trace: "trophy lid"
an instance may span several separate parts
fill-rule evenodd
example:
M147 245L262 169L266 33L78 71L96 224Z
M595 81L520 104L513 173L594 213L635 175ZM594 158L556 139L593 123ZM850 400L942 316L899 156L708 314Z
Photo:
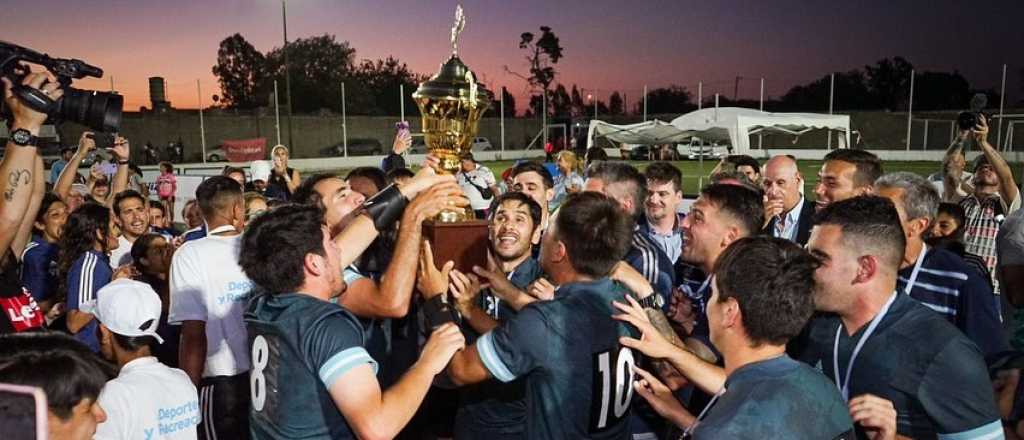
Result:
M477 82L473 73L461 60L458 56L453 54L440 68L438 72L428 80L420 84L413 96L416 99L442 100L449 99L468 100L475 105L480 106L488 105L491 100L492 94L482 85Z

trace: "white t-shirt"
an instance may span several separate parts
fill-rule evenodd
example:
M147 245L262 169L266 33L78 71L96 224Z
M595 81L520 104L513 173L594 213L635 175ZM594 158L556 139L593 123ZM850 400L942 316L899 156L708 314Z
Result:
M110 252L110 257L109 262L111 267L116 271L118 267L122 266L122 265L134 262L130 254L133 243L128 241L123 235L118 237L118 247Z
M996 247L998 260L998 264L1003 265L1024 265L1024 210L1018 209L1006 217L998 232L996 240ZM1019 194L1018 199L1022 198Z
M238 262L242 235L229 236L209 235L203 238L187 242L176 251L172 260L170 275L170 302L168 322L174 324L192 320L206 322L207 354L203 377L232 376L248 371L250 367L247 334L243 319L244 308L253 284L244 273ZM225 229L217 228L211 234Z
M106 421L98 425L94 436L94 440L151 439L193 440L197 438L197 426L201 419L197 389L182 370L171 368L158 362L155 357L145 357L128 362L121 370L118 376L106 383L97 401L107 414Z
M485 188L496 185L496 180L493 172L481 164L477 164L476 168L469 172L459 171L456 176L458 182L461 188L469 200L471 208L475 210L483 210L489 208L491 202L493 198L483 198L478 187Z

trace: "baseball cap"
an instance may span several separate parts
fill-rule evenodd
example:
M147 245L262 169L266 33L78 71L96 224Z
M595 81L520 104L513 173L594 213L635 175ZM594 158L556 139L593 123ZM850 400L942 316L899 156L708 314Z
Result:
M973 171L977 171L981 167L985 165L989 165L991 164L987 157L983 154L975 158L974 162L972 167Z
M250 172L252 181L263 180L261 181L268 182L271 172L271 166L269 161L263 160L260 160L251 162L250 167Z
M81 311L95 315L96 319L114 333L119 335L133 337L152 336L162 345L163 339L156 333L161 313L161 300L152 287L145 283L129 279L119 279L111 282L97 292L97 299L88 302L81 305Z

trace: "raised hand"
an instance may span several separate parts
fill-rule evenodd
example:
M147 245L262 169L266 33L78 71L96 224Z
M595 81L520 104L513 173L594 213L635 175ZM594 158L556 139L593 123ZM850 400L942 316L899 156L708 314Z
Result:
M641 335L640 339L625 336L619 338L620 345L636 349L648 356L657 359L663 359L668 357L674 352L682 349L674 345L659 332L651 322L647 314L637 301L626 295L627 305L614 300L612 305L622 313L613 315L614 319L630 323L640 331Z
M556 289L554 285L544 278L538 278L529 286L528 293L531 296L540 300L549 300L554 298L554 294Z
M472 305L476 302L482 287L480 282L480 278L473 274L464 274L457 270L453 269L450 273L450 277L449 290L455 300L456 306L461 313L466 314L466 311L472 308Z
M424 346L418 361L423 363L426 368L434 374L438 374L442 372L456 352L465 347L465 339L460 329L453 323L446 323L434 330Z
M454 262L450 261L446 262L440 270L435 266L431 247L429 241L423 239L421 249L417 280L416 282L417 288L426 300L442 294L447 291L449 283L449 274L454 266Z

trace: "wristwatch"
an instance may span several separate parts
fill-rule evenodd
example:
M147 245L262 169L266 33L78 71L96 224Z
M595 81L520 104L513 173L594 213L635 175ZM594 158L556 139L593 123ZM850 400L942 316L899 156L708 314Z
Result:
M38 141L38 137L34 135L29 131L25 129L16 129L11 134L10 139L15 145L24 146L36 146Z
M646 297L641 299L637 299L638 303L645 309L661 309L664 305L664 300L661 296L656 293L652 293Z

